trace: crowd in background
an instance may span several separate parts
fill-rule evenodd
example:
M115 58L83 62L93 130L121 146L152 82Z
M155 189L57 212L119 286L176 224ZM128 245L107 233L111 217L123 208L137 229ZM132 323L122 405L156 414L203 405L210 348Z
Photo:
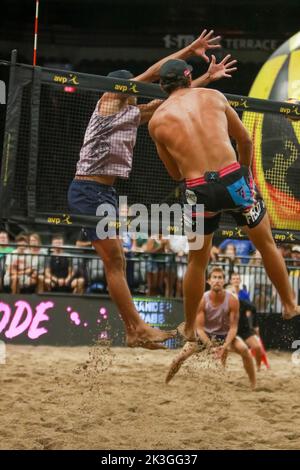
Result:
M66 245L63 234L53 234L50 245L45 244L38 233L21 233L12 240L7 232L0 230L0 292L16 294L21 293L72 292L76 294L107 293L107 288L103 263L88 243L80 238L72 245ZM127 280L132 292L152 296L176 297L181 298L183 294L183 279L187 268L188 252L188 242L185 236L175 236L165 239L160 236L153 238L139 236L134 240L127 233L122 240L127 262L126 267ZM221 264L229 282L233 274L239 274L240 288L255 305L259 312L274 308L275 292L264 270L260 254L249 240L226 239L212 247L210 264ZM300 267L300 245L283 244L278 247L286 261L288 271L295 290L299 295Z

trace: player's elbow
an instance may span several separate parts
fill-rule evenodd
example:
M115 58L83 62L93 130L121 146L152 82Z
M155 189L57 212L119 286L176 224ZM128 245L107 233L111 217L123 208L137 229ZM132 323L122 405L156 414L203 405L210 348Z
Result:
M252 149L252 140L248 132L246 132L242 134L237 140L238 145L244 147L251 147Z

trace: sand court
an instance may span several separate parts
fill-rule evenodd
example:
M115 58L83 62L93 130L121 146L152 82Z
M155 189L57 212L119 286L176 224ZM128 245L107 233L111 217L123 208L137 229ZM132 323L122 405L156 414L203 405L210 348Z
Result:
M187 362L168 386L164 384L164 378L168 367L176 351L146 351L141 349L113 348L103 346L87 347L71 347L21 346L12 345L7 347L7 363L0 366L1 449L296 449L300 447L300 367L292 363L291 354L274 352L269 354L272 369L259 374L257 391L251 392L239 356L230 355L226 372L194 357Z

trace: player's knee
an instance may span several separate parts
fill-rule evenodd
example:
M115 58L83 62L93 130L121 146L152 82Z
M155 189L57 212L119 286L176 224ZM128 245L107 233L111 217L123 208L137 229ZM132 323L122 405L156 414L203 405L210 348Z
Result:
M250 352L248 348L248 347L240 347L239 350L239 354L244 358L252 357L251 356Z

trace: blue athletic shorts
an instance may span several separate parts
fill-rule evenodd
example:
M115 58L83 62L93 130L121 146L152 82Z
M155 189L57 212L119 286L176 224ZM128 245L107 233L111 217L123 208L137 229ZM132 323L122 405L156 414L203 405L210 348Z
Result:
M95 181L83 180L78 180L74 179L69 187L68 194L68 202L71 213L96 216L96 212L99 205L106 203L110 204L115 208L117 217L118 215L118 202L117 193L114 187L112 186L101 184ZM96 232L96 229L83 227L85 236L87 240L94 241L99 239Z

